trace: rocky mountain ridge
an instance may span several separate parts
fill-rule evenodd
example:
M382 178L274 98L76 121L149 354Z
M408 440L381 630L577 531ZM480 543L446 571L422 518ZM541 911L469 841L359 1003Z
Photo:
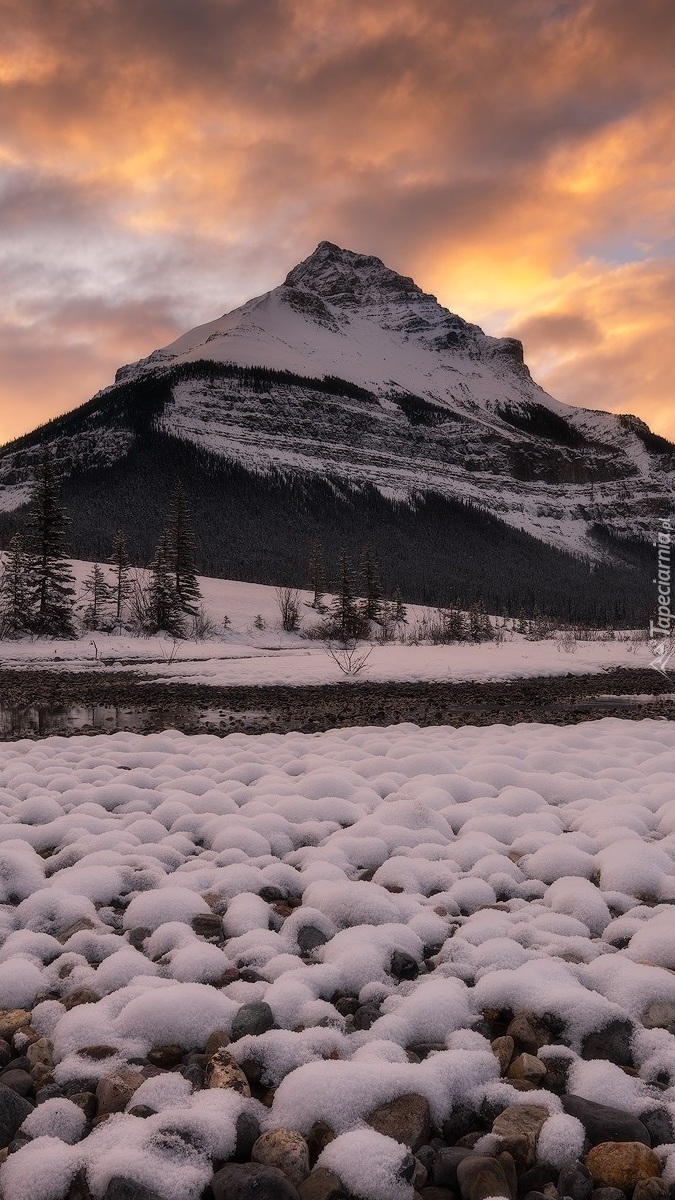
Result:
M522 345L513 338L495 338L442 307L436 299L377 259L322 242L279 286L117 372L116 381L83 406L0 450L0 511L17 511L26 500L39 447L49 441L63 478L93 496L100 473L104 491L112 470L141 473L153 457L157 474L174 452L181 461L191 452L210 464L189 470L243 471L255 489L329 487L358 513L360 495L377 493L401 513L416 513L426 496L468 505L547 545L597 564L622 562L626 544L649 544L657 517L670 509L675 447L652 433L639 419L561 404L535 383L525 363ZM83 543L81 553L95 554L95 547Z

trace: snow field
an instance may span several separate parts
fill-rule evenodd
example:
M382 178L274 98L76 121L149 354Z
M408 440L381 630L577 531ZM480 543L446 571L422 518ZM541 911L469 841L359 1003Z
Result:
M305 1135L321 1120L337 1134L319 1160L367 1200L412 1200L413 1186L398 1173L406 1148L369 1128L365 1119L376 1107L410 1092L425 1096L438 1125L459 1105L536 1103L549 1109L536 1152L559 1167L581 1153L580 1126L550 1090L518 1091L501 1073L481 1021L486 1010L530 1011L559 1021L559 1043L538 1053L569 1059L569 1092L635 1113L664 1108L675 1114L675 810L675 727L666 722L605 720L576 726L350 728L321 734L186 736L174 731L11 743L0 748L0 1001L3 1010L27 1009L30 1028L53 1044L53 1078L64 1094L37 1104L20 1131L34 1140L10 1154L0 1171L4 1200L62 1200L80 1168L96 1200L120 1172L168 1200L198 1200L217 1163L233 1155L239 1114L254 1114L262 1129L291 1128ZM227 1047L239 1064L258 1063L265 1102L216 1085L199 1090L179 1072L146 1070L149 1051L166 1045L201 1051L214 1031L230 1032L243 1006L261 1001L270 1006L274 1027L240 1036ZM91 1128L68 1096L126 1068L148 1074L122 1112ZM634 1075L589 1054L586 1040L617 1021L630 1022ZM372 1007L369 1028L335 1008L341 996ZM675 1179L675 1147L664 1146L668 1183ZM88 1001L70 1008L68 998L86 988ZM144 1119L127 1111L142 1103L155 1112ZM12 1038L17 1054L28 1041L20 1030Z
M199 577L205 612L219 631L226 616L230 623L226 632L204 641L184 640L177 644L165 636L139 637L87 631L79 639L67 641L39 638L0 643L0 664L5 667L68 671L95 670L101 672L130 671L167 682L214 686L261 685L316 685L344 682L345 676L321 643L282 631L274 586ZM511 641L444 645L375 645L358 680L367 682L495 681L538 676L593 673L619 668L646 668L654 657L647 642L636 644L630 641L578 641L575 653L562 652L555 637L535 642L513 633ZM311 606L312 593L300 590L301 628L309 629L322 619ZM414 630L418 621L433 612L422 605L407 605L406 635ZM94 563L71 560L79 596ZM253 623L259 614L266 628L258 631ZM102 565L112 581L112 569ZM330 604L332 597L326 594L323 602Z

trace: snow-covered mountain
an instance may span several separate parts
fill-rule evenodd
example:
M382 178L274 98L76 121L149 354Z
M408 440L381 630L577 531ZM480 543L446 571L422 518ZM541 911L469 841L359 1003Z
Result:
M567 406L555 400L533 381L517 339L491 337L441 306L436 299L374 258L323 242L277 288L118 371L115 383L87 404L0 451L0 508L7 511L23 504L39 444L49 440L64 476L81 475L125 461L140 447L166 437L266 479L327 480L351 493L370 484L385 497L414 506L424 493L469 502L550 545L599 561L612 556L615 537L651 540L657 514L668 510L675 447L653 434L638 418Z

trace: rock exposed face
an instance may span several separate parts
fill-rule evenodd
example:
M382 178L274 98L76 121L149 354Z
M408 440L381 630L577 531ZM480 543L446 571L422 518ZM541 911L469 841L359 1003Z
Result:
M291 477L335 477L356 488L372 484L386 495L408 501L418 492L431 491L477 504L511 524L558 546L597 560L606 552L588 532L597 523L632 537L651 534L656 514L666 511L674 448L652 435L640 420L561 405L534 383L525 364L522 345L515 338L492 338L377 259L323 242L278 287L118 372L117 384L68 417L8 447L0 457L0 506L8 510L26 501L40 444L49 440L62 475L102 468L128 458L138 443L139 430L172 437L258 473L282 472Z

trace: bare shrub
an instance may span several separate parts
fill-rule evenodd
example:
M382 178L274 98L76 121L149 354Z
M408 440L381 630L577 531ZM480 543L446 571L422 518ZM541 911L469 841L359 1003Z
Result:
M558 652L575 653L577 649L577 641L576 630L570 629L562 632L557 639L557 646Z
M286 632L293 633L298 631L300 627L300 594L298 590L288 587L279 587L274 590L280 616L282 629Z
M137 570L131 573L129 579L129 589L127 602L130 627L138 634L142 633L148 626L151 620L151 604L143 575Z
M365 645L354 639L347 639L341 642L327 642L324 649L328 655L345 675L349 677L354 677L364 669L373 649L373 645Z
M215 637L218 631L215 623L210 617L202 604L192 616L189 625L189 631L188 636L194 640L200 642Z

